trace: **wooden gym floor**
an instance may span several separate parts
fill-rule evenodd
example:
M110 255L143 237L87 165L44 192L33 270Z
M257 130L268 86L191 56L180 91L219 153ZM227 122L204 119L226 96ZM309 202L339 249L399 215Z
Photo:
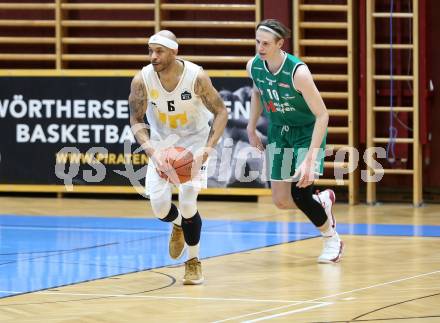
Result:
M208 257L202 261L206 283L201 286L184 286L180 283L183 272L182 261L171 263L167 254L167 226L154 218L146 200L113 200L26 198L0 197L0 288L0 322L255 322L262 321L285 322L440 322L440 205L430 205L420 208L399 204L375 206L335 204L335 211L341 236L347 245L342 263L332 265L317 264L316 259L321 250L321 240L303 215L296 211L280 211L269 203L200 202L199 209L205 221L202 254ZM110 241L126 241L127 237L138 242L112 249L113 254L93 253L87 255L83 243L100 243L107 246ZM125 274L116 271L124 267L135 268L134 272ZM78 247L55 257L52 251ZM142 236L147 234L160 240L143 240ZM89 281L72 283L75 279ZM48 238L48 246L41 243ZM43 258L40 250L47 250Z

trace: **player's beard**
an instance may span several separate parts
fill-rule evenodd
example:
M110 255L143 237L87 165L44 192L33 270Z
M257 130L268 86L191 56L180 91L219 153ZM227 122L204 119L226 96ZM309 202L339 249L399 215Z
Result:
M165 66L161 63L157 64L153 64L154 71L156 72L160 72L164 70L165 68L166 70L166 66Z
M171 64L171 61L169 60L164 60L157 64L157 65L153 63L153 67L156 73L161 72L162 72L166 70Z

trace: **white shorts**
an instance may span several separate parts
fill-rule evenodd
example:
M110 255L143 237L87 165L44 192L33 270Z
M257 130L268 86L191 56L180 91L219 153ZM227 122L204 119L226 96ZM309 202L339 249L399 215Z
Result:
M175 185L168 180L161 178L156 170L155 165L151 162L149 162L146 175L145 188L145 192L147 196L151 195L152 189L155 192L159 192L165 190L169 186L173 185L177 187L182 186L191 186L195 189L199 190L207 188L207 182L208 172L207 168L208 164L207 160L202 166L200 170L198 175L190 181L183 183L185 184ZM206 136L195 135L182 138L171 144L173 146L178 147L183 147L189 150L195 155L198 151L198 150L204 147L207 140ZM161 149L167 148L162 146Z
M168 180L160 177L153 163L149 163L148 165L145 184L145 194L148 196L154 192L158 193L165 190L170 186L174 186L178 187L183 186L191 186L198 191L202 189L207 188L207 161L201 168L198 175L190 181L180 184L175 185Z

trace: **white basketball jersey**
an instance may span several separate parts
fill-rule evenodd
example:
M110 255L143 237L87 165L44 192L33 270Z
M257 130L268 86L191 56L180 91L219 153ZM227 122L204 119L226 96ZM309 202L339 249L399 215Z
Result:
M184 69L181 78L176 87L173 91L169 92L163 88L158 76L151 64L142 68L142 76L147 89L148 97L147 119L150 126L150 136L153 141L166 141L171 136L178 137L172 144L176 146L181 146L189 148L197 137L200 142L205 143L209 132L209 127L208 122L212 115L203 103L200 97L195 94L194 86L198 74L201 70L201 67L188 61L181 60L184 65Z

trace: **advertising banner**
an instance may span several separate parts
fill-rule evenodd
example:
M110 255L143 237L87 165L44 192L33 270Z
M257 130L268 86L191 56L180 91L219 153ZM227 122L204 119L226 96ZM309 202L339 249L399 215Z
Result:
M72 77L0 77L0 185L10 184L19 185L63 185L67 184L85 186L89 185L108 186L143 186L148 158L139 148L130 129L128 99L131 77ZM208 187L268 187L262 171L262 159L255 155L249 145L246 130L249 115L251 82L248 78L232 77L213 77L212 81L224 100L229 112L229 121L225 133L216 150L215 158L211 158L208 169ZM267 131L267 124L263 117L258 127L264 138Z

